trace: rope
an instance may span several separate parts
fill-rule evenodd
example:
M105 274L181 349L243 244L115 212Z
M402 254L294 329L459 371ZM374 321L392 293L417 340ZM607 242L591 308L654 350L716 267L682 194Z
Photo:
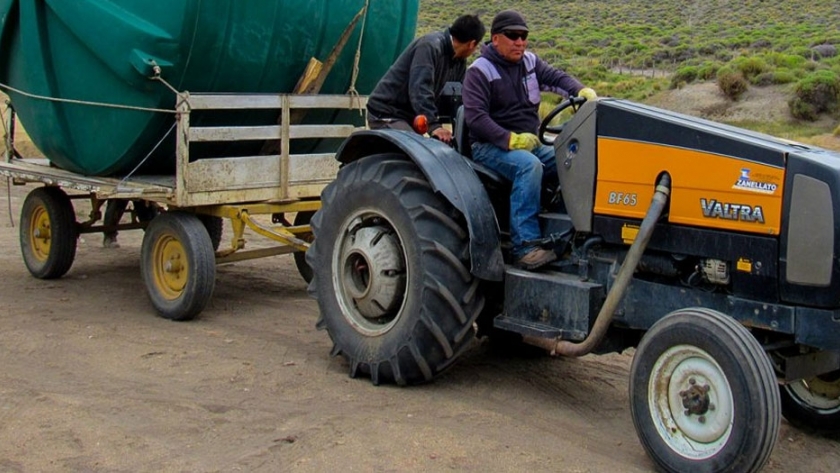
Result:
M157 149L169 135L176 126L177 122L173 122L173 123L169 129L157 143L141 161L124 177L119 181L116 187L117 192L119 192L121 187L126 181L129 178L138 170Z
M15 228L15 223L12 215L11 196L11 192L12 180L11 176L6 176L7 198L7 205L11 228ZM10 108L7 101L6 110L0 109L0 122L2 122L4 133L4 137L9 137L10 131L7 125L5 112ZM9 148L10 140L4 140L4 145L6 152L13 156L14 148Z
M8 210L11 227L14 228L15 224L14 219L12 215L11 196L11 176L7 176L6 182L7 192L7 198Z
M360 95L355 86L360 70L360 65L361 51L365 29L369 5L369 0L365 0L365 4L363 8L364 13L362 19L361 30L355 54L353 68L351 78L351 83L346 94L351 95L352 99L356 101L361 116L365 116L366 112L361 105Z
M49 97L30 93L10 86L0 82L0 88L8 90L30 98L54 102L68 103L82 105L150 112L157 112L171 114L178 114L177 110L172 110L141 107L107 103ZM169 135L175 127L177 123L173 123L167 132L140 162L124 177L119 182L116 187L118 191L123 184L138 170L159 147L162 143ZM161 76L161 68L153 62L154 76L150 78L160 82L178 97L179 104L184 100L184 96ZM3 127L7 135L5 116L0 110L0 118L3 122Z
M71 99L67 99L51 97L30 93L10 86L0 82L0 87L9 91L17 93L26 97L53 102L67 103L80 105L131 110L173 114L176 114L175 110L160 109L108 103ZM164 80L160 79L166 85L170 87Z

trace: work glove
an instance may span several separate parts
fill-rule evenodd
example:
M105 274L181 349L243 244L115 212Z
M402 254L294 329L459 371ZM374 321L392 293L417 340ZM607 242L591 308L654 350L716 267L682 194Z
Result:
M535 134L529 133L517 133L511 132L509 142L509 150L525 150L530 151L539 145L539 139Z
M587 101L591 101L596 99L598 98L597 93L591 88L587 87L580 90L577 95L580 97L587 99Z

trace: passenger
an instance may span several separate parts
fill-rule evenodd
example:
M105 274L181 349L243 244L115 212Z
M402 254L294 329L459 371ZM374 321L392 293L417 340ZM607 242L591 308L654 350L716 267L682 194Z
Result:
M543 178L556 179L557 169L553 147L541 145L536 135L540 124L539 110L541 89L584 97L591 101L597 98L595 91L563 71L551 66L526 49L529 30L522 15L515 11L507 10L499 13L494 17L491 27L491 41L482 47L481 55L468 69L463 87L465 119L470 132L472 159L494 170L509 179L513 184L510 199L510 229L514 257L518 266L529 270L538 268L555 260L557 256L553 251L525 244L541 237L538 217Z
M477 15L464 15L457 18L450 27L442 31L428 34L414 40L401 55L379 82L369 97L367 104L368 114L368 124L371 129L389 128L412 131L412 124L416 116L423 115L428 119L428 134L446 143L451 143L453 133L442 126L438 119L439 105L438 101L447 82L462 82L466 69L466 59L474 53L484 36L486 28Z

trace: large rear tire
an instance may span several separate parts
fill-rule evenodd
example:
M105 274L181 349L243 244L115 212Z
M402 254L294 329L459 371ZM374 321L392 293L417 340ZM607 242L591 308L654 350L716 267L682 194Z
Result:
M141 252L141 272L150 300L155 308L162 317L173 320L190 320L202 311L211 297L215 283L215 258L210 237L203 223L195 214L179 212L167 212L159 215L151 221L144 235Z
M790 423L800 428L824 434L840 434L840 370L805 380L799 380L780 387L781 402L783 415Z
M637 433L648 454L663 470L671 472L754 472L760 470L767 461L777 440L780 420L780 404L775 375L768 356L747 329L726 315L708 309L692 308L673 312L653 325L639 344L632 364L630 385L631 411Z
M478 280L469 271L469 237L462 215L434 191L418 167L404 155L383 154L367 157L343 167L336 178L322 193L322 207L311 221L315 240L307 254L307 261L314 271L310 292L317 298L321 314L318 326L327 330L334 344L333 355L342 355L348 360L350 376L369 375L373 383L392 382L402 385L429 381L453 364L474 337L474 323L484 306Z
M55 187L42 187L35 189L28 194L22 207L19 237L23 260L30 273L35 277L41 279L52 279L62 277L72 266L76 254L78 231L74 210L70 199L62 189Z

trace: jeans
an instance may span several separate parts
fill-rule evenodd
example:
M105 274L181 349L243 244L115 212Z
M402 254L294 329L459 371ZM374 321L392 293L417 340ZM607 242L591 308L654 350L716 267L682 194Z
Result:
M542 145L531 151L519 150L505 150L488 143L473 143L472 148L472 159L502 175L513 183L510 199L510 228L514 257L519 258L533 248L524 244L525 241L542 238L538 218L542 185L545 178L557 179L557 169L554 148Z

